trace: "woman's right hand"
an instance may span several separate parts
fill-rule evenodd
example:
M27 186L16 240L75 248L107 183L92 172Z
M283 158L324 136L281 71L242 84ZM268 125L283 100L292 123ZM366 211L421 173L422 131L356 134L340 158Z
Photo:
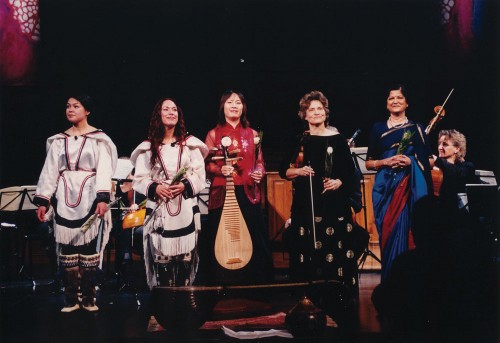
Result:
M409 157L405 155L399 154L400 155L395 155L391 157L384 159L380 161L383 165L383 166L387 166L393 169L398 168L402 168L411 165L411 160Z
M167 199L172 197L171 191L169 189L169 185L165 184L159 184L156 188L156 194L162 201L166 201Z
M43 206L39 206L37 210L37 217L40 222L45 222L45 215L47 211L47 207Z
M233 166L223 165L221 168L221 172L223 176L228 176L232 174L234 170L234 168Z
M309 166L305 166L300 168L295 168L297 176L310 176L308 175L314 176L315 173L312 167Z

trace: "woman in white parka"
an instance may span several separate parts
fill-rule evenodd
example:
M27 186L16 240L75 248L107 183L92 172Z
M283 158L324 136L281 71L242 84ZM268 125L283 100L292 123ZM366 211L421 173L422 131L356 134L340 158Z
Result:
M149 140L142 142L132 153L131 160L135 167L133 186L134 190L147 196L147 211L149 215L144 228L144 249L147 281L150 288L157 286L185 286L192 285L198 267L198 256L196 251L198 232L200 228L200 216L196 196L206 185L204 157L209 153L206 145L200 140L186 132L182 111L171 98L162 98L154 108L149 129Z
M92 99L87 95L80 95L67 98L66 117L72 125L68 130L47 138L47 156L38 183L34 202L38 205L37 216L40 221L47 221L46 214L51 206L54 210L54 218L53 222L55 239L59 246L59 263L63 270L63 280L66 304L61 312L71 312L82 307L89 311L98 311L95 301L96 291L95 273L101 261L101 255L107 243L112 224L108 204L111 198L112 178L117 159L116 147L108 136L101 130L89 125L87 119L92 109ZM80 300L78 296L80 290L82 296ZM92 220L96 215L98 220Z

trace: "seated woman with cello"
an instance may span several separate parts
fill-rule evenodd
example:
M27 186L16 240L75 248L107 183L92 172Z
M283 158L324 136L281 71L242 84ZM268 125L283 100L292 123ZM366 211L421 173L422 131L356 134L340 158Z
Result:
M450 130L440 130L438 137L438 156L434 160L434 170L438 169L442 174L442 183L440 187L437 191L439 197L445 206L451 210L459 209L461 207L458 195L460 193L465 193L465 185L468 183L477 183L479 182L475 174L475 168L473 164L464 160L466 153L466 137L457 130L452 129Z

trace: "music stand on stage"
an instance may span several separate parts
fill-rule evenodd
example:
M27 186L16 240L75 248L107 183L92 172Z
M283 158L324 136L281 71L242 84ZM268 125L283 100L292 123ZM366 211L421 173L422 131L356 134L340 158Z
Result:
M123 197L127 198L126 194L132 189L132 172L134 168L133 164L128 157L121 157L117 160L117 164L113 175L112 176L113 187L114 189L112 196L115 200L119 200L116 202L116 206L112 206L110 210L117 211L117 214L113 214L113 223L116 219L121 221L121 214L124 209L122 207L122 202L119 199ZM109 244L106 248L106 274L109 275L111 270L110 266L111 262L111 248ZM126 183L130 183L124 188L121 187ZM115 259L115 264L118 264L118 259ZM101 269L104 271L104 264ZM134 194L134 200L135 198L135 192Z
M360 178L360 181L362 189L362 207L364 222L364 229L367 230L368 226L366 198L365 179L364 175L375 173L372 171L368 171L365 166L367 151L367 147L360 147L356 148L351 148L351 155ZM358 269L362 269L365 263L368 256L372 257L375 260L381 264L380 258L375 255L367 246L364 250L358 262Z
M0 190L0 212L4 212L4 215L14 222L16 229L21 229L25 230L25 222L20 222L21 216L26 211L32 211L37 209L37 207L33 202L36 191L36 186L29 185L31 186L17 186L5 188ZM23 272L25 265L25 256L24 241L18 243L16 254L22 260L18 274L19 276ZM22 238L27 239L26 234L23 234ZM22 247L18 245L23 244Z
M25 210L36 210L37 206L33 202L36 190L36 186L16 186L0 189L0 211L18 212Z
M468 201L466 206L472 218L482 225L498 218L498 208L499 186L491 184L466 184L467 201Z

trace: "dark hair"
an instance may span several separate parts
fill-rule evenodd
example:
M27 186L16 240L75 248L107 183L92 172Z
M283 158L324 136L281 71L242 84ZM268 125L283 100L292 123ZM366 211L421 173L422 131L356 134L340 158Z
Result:
M85 94L81 94L77 95L71 95L66 98L68 99L73 98L79 101L85 109L86 111L91 112L94 108L94 102L92 98L89 95Z
M177 140L181 143L183 142L186 136L186 131L182 109L179 107L174 99L166 97L164 97L157 102L153 110L152 116L150 122L148 137L150 141L151 145L151 160L150 158L151 168L159 158L159 148L164 138L165 132L165 128L162 122L161 115L161 108L163 103L168 100L172 101L177 106L178 114L178 121L175 127L174 131L174 135Z
M220 100L219 109L218 116L219 114L219 121L218 121L220 125L224 125L226 122L224 110L224 106L226 102L231 96L232 94L236 94L240 99L243 105L242 114L240 118L240 122L243 128L244 127L245 128L250 126L250 124L246 116L247 108L246 104L246 100L244 96L241 92L234 90L228 90L223 93Z
M325 121L325 125L328 123L330 110L329 109L329 105L328 100L324 94L320 91L314 90L308 93L303 96L299 102L299 110L298 115L301 119L305 120L306 116L306 112L309 107L311 102L315 100L320 101L325 109L326 117Z
M403 84L400 84L396 83L396 84L389 85L386 89L386 96L388 96L389 95L391 91L397 90L401 91L401 92L408 102L408 91L407 87Z

